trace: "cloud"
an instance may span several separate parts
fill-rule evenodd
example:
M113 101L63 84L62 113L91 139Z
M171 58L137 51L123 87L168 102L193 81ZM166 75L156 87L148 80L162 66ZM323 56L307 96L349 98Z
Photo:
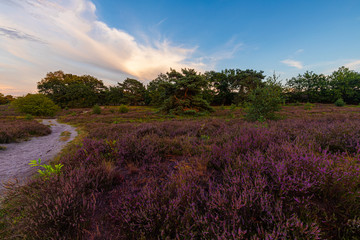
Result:
M4 85L17 88L25 86L34 90L36 84L47 72L61 69L67 72L78 74L90 74L103 79L115 81L124 80L118 77L133 76L141 80L148 80L152 79L162 72L168 71L170 67L177 69L187 67L200 69L206 65L198 59L193 60L192 56L198 47L187 48L177 45L166 39L161 41L157 40L151 40L145 43L141 43L132 35L120 29L112 28L105 23L99 20L96 14L96 7L90 0L64 0L60 1L52 0L45 1L41 0L9 0L0 2L0 65L8 64L6 68L0 71L0 77Z
M3 36L14 39L19 39L33 41L38 42L42 42L41 40L29 34L19 31L15 29L3 27L0 27L0 36Z
M287 65L287 66L294 67L298 69L303 69L304 66L303 65L300 61L290 60L292 59L287 59L280 62L283 63Z
M356 69L360 68L360 60L353 60L355 61L351 61L351 62L344 65L346 67L350 69Z

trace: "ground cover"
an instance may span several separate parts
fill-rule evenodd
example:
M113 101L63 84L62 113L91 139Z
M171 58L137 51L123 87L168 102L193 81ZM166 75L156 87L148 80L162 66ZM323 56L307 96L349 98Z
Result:
M115 107L102 108L101 114L92 114L91 109L62 112L62 121L82 126L87 133L85 138L60 158L60 163L64 165L60 173L47 178L36 177L23 187L15 187L9 191L0 212L0 227L3 237L15 236L28 239L258 239L356 239L360 234L360 173L360 107L339 108L334 106L316 104L308 111L302 106L284 106L278 120L250 123L243 120L243 111L239 108L218 108L210 116L190 117L161 116L149 108L131 107L128 113L115 112Z
M0 143L9 143L23 140L28 138L32 136L42 136L50 134L51 132L50 128L44 125L33 119L33 117L19 114L11 109L8 105L0 106Z

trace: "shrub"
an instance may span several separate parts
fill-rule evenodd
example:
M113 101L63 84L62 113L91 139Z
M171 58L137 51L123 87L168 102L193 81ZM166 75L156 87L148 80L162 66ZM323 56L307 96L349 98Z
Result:
M335 103L334 102L335 106L341 107L345 106L345 103L343 99L341 98L339 98Z
M188 109L190 110L185 110L183 113L183 115L189 116L193 116L197 115L197 111L192 109Z
M275 112L280 110L282 101L281 92L281 88L278 84L274 82L268 81L264 87L258 87L250 93L249 97L249 101L247 106L245 110L246 114L246 119L250 121L273 119L275 118Z
M101 114L101 110L100 106L96 104L96 105L93 106L92 110L93 114Z
M314 105L308 102L304 105L304 109L307 110L311 110Z
M36 116L54 116L55 114L59 109L59 107L50 99L44 95L42 94L29 94L24 97L21 97L13 101L12 104L17 110L23 113L30 114Z
M129 112L129 108L125 105L124 104L120 105L118 109L119 113L125 113Z

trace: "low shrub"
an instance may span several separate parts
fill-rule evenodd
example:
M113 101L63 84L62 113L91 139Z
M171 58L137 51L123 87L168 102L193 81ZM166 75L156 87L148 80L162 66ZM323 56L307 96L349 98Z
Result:
M123 105L123 104L119 106L118 111L120 113L125 113L129 112L129 108L125 105Z
M346 104L342 98L339 98L335 103L334 102L335 106L342 107L346 105L344 104Z
M311 110L313 107L315 105L308 102L304 105L304 109L307 110Z
M36 116L54 116L56 112L60 110L60 108L50 99L44 95L42 94L29 94L24 97L22 97L18 98L10 103L19 111L23 113L30 114Z
M99 105L94 105L92 108L92 113L95 114L101 114L101 109Z

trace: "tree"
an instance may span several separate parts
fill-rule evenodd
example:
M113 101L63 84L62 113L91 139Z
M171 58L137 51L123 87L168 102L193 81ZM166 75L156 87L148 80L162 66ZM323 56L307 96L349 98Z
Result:
M24 97L17 98L17 99L12 102L12 105L19 111L23 113L25 113L37 116L53 116L59 109L59 107L50 99L44 95L42 94L29 94Z
M4 96L4 94L0 93L0 105L5 104L7 104L14 100L13 96L9 95Z
M311 102L333 102L330 91L329 83L328 79L325 75L321 74L319 75L311 71L307 71L301 75L300 74L296 77L291 78L286 84L288 89L287 95L288 95L290 101Z
M39 82L37 87L40 93L44 94L50 98L56 103L62 107L87 107L92 106L100 101L104 93L107 89L104 85L102 81L95 78L95 77L88 75L79 76L71 74L66 74L62 71L57 71L55 72L51 72L46 75L46 77Z
M164 87L169 80L166 74L161 74L163 73L159 74L157 78L153 80L148 84L147 89L150 100L149 99L149 104L153 106L160 107L163 103L169 96L167 93L165 88Z
M341 98L347 103L354 104L358 104L360 100L360 73L350 70L349 69L344 67L340 67L337 71L334 71L330 77L330 85L332 93L333 98L333 102L338 99Z
M214 99L213 103L217 105L229 105L233 103L238 104L245 102L247 98L251 91L257 87L263 85L262 80L266 77L263 75L263 71L257 71L249 69L245 70L235 69L226 69L219 72L211 71L205 73L205 76L211 84L215 92Z
M279 77L274 74L272 77L269 77L263 86L259 86L252 91L249 95L248 105L245 110L246 114L246 119L253 121L258 121L256 120L263 121L269 119L275 119L275 112L281 110L282 96L282 88L281 84L278 80Z
M123 93L123 97L126 104L133 105L145 105L146 89L144 85L142 83L135 79L128 78L122 83L118 83L119 86Z
M110 105L117 105L126 104L126 100L124 98L124 94L123 89L119 86L109 86L107 91L105 93L105 104Z
M163 93L165 100L162 105L161 110L167 113L181 114L189 110L192 110L198 112L209 111L213 111L208 102L203 99L202 90L207 87L207 81L203 75L199 74L193 69L182 69L180 73L173 69L166 73L166 78L162 84L161 82L161 88L163 89Z

